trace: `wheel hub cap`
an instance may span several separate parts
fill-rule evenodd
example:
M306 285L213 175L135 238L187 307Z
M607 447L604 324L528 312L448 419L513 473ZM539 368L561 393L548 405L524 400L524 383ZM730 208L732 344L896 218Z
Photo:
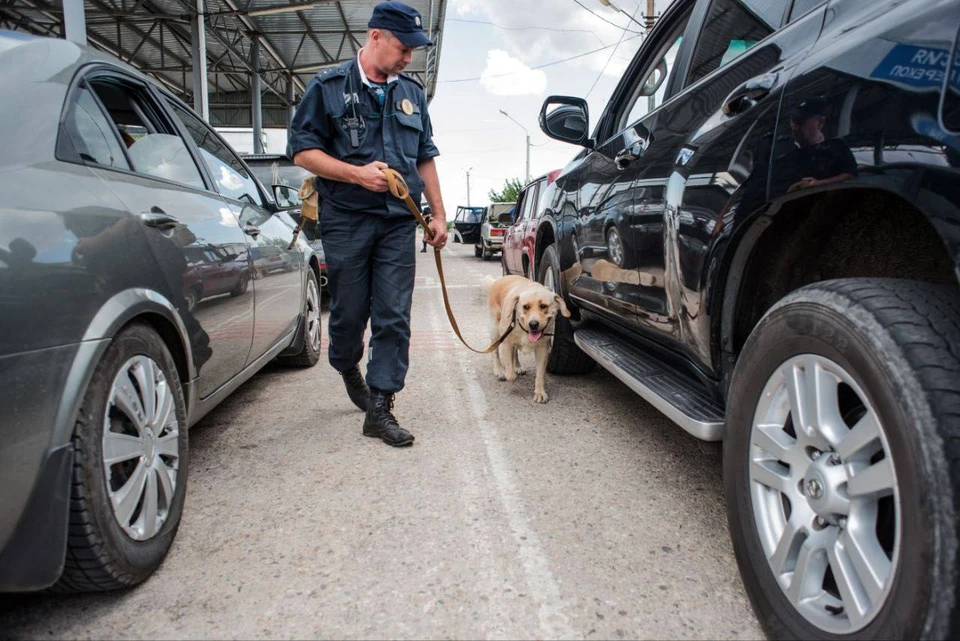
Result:
M851 634L866 627L883 608L894 582L901 544L900 499L891 449L875 409L854 378L837 363L818 355L807 354L790 358L771 375L762 390L752 422L748 464L754 527L772 573L791 605L809 622L827 634Z
M103 418L102 463L107 491L114 516L125 533L135 540L142 541L155 537L167 520L177 486L179 459L179 427L174 392L168 385L162 369L152 358L140 355L129 359L119 370L110 389Z
M840 515L846 515L850 509L849 501L845 496L845 487L849 479L843 465L839 465L839 460L826 456L822 456L810 465L804 478L803 486L805 495L810 508L820 517L830 522L836 522Z

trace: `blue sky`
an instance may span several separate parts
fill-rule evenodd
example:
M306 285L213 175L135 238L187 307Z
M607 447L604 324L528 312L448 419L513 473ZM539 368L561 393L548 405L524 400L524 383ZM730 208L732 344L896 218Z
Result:
M544 98L554 93L588 98L592 128L621 75L643 40L635 34L642 29L625 15L594 0L517 0L451 0L447 11L437 91L430 108L436 143L442 154L437 160L446 207L451 218L458 204L467 204L466 171L470 167L470 204L485 205L490 187L500 188L507 177L525 177L525 134L521 128L499 113L503 109L528 130L531 138L531 178L561 167L579 151L577 147L548 139L538 128L537 117ZM612 4L641 21L646 0L618 0ZM602 51L540 69L533 68L604 47ZM661 13L670 0L656 0L656 10ZM483 77L466 83L453 81ZM492 22L506 29L480 22Z

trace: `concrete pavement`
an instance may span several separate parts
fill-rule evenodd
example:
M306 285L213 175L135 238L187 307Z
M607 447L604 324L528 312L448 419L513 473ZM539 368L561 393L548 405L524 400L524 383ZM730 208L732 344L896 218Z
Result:
M726 529L719 455L704 453L696 442L603 370L583 377L547 377L548 405L533 403L533 371L512 385L494 379L489 356L476 355L461 347L447 324L431 253L419 256L408 388L397 397L396 416L418 438L413 448L397 450L361 436L362 414L349 403L338 376L323 359L314 369L292 370L270 365L191 430L191 470L183 523L168 559L148 583L125 593L70 596L0 595L0 637L15 638L762 638L762 634L743 592ZM483 274L500 275L499 263L474 259L471 248L453 244L444 254L453 305L461 326L475 347L489 342L487 313L478 287ZM532 355L521 358L532 371Z

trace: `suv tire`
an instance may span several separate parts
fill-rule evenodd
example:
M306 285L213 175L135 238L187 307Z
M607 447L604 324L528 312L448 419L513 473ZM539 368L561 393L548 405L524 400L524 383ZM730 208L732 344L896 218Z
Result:
M576 345L573 336L574 331L569 319L558 314L555 318L554 335L546 370L551 374L562 375L584 374L592 372L595 367L596 362ZM561 273L559 259L555 245L550 245L545 250L540 262L538 282L545 285L556 294L560 294Z
M277 357L278 362L284 365L298 367L312 367L317 363L320 357L321 327L321 297L315 274L312 269L307 268L307 281L303 315L305 321L301 324L302 340L302 350L296 354L281 356Z
M955 289L918 282L888 279L845 279L815 283L791 293L767 312L748 338L731 379L723 457L723 471L728 523L739 568L757 616L771 638L954 638L958 635L955 586L959 571L957 517L960 511L960 301ZM798 595L787 596L795 585L802 586Z
M52 591L71 592L110 590L132 587L144 581L163 561L176 535L184 503L188 472L187 421L185 401L174 359L157 333L145 323L133 323L116 335L96 368L78 414L73 437L74 460L67 548L64 571ZM124 401L132 398L148 420L137 423L123 407ZM123 525L115 510L132 510ZM108 443L115 463L107 463L104 444ZM124 488L129 488L131 503L124 500ZM153 402L143 388L154 388ZM132 534L143 526L142 538ZM149 515L158 515L150 528Z

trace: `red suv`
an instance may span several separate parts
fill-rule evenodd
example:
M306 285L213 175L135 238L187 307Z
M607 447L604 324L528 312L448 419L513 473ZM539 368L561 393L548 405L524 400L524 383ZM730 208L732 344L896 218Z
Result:
M501 255L501 261L504 275L519 274L535 280L535 273L532 268L535 254L535 242L540 219L549 200L545 196L561 170L557 169L535 179L525 186L518 198L515 218L511 226L506 230Z

